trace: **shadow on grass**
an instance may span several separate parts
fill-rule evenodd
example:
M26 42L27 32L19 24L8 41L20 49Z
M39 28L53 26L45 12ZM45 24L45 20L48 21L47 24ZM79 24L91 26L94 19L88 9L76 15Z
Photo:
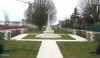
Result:
M100 58L100 54L97 54L97 52L89 52L89 55L93 58Z

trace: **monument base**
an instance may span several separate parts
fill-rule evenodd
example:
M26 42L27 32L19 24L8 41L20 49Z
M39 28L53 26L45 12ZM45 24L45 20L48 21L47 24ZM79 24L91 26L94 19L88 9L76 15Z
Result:
M40 38L61 38L61 36L53 33L55 32L53 31L43 31L43 34L36 35L35 37Z

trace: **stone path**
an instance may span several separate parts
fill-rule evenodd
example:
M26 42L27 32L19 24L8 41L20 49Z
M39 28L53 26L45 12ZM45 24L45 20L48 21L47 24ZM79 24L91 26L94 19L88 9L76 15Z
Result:
M82 37L75 35L71 34L67 34L70 36L74 38L75 39L77 40L75 41L81 41L79 42L84 41L88 41L88 40Z
M13 40L26 41L45 41L47 39L20 39L22 38L28 35L29 34L23 34L16 36L10 39ZM78 42L88 41L88 40L79 36L71 34L67 34L70 36L74 38L75 39L77 40L62 40L56 39L52 39L52 41L64 41L71 42L80 41ZM62 35L67 35L65 34L59 34ZM48 38L47 40L49 40ZM50 40L51 40L51 39L50 38Z
M53 40L49 41L48 40L46 41L42 41L42 43L38 53L37 58L63 58L63 57L56 43L56 41L51 41Z
M42 43L39 50L37 57L38 58L63 58L63 57L56 43L56 41L63 41L72 42L79 41L77 42L87 41L87 40L79 36L71 34L67 34L70 36L76 39L77 40L53 40L39 39L20 39L22 38L28 35L29 34L23 34L16 36L10 39L12 40L25 41L42 41Z
M28 35L29 34L22 34L11 38L11 40L20 40L24 37Z

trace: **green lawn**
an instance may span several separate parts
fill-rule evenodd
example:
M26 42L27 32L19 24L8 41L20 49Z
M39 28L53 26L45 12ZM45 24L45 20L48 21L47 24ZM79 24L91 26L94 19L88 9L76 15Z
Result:
M43 33L44 29L40 30L38 28L34 28L36 29L32 29L31 31L25 32L28 33Z
M45 29L40 30L38 29L34 29L31 31L26 32L26 33L30 34L23 38L24 39L41 39L39 38L35 38L35 35L31 35L34 34L42 34L44 30ZM55 34L73 34L70 32L68 32L62 29L55 29L54 32ZM63 37L61 38L56 38L58 39L71 40L75 40L73 38L67 35L60 35Z
M36 58L37 54L39 50L39 48L41 44L41 42L33 42L23 41L25 42L21 41L5 41L4 47L5 45L5 51L8 51L10 56L5 56L5 58ZM2 57L4 57L3 55Z
M59 34L72 34L72 32L67 32L66 30L60 29L56 29L55 28L54 33Z
M72 34L72 32L68 32L62 29L55 29L54 32L56 34ZM34 29L30 31L26 32L26 33L30 34L28 33L44 33L42 32L46 29L39 30L37 27L36 29Z
M88 53L92 52L96 52L95 51L97 44L94 42L57 42L58 45L60 49L62 54L63 54L64 58L100 58L100 54L99 56L97 55L92 55Z
M56 38L54 39L66 40L76 40L68 35L62 35L61 34L62 38ZM38 38L34 37L37 35L28 35L22 39L41 39L43 38ZM45 38L44 38L42 39L47 39ZM48 39L50 39L49 37Z

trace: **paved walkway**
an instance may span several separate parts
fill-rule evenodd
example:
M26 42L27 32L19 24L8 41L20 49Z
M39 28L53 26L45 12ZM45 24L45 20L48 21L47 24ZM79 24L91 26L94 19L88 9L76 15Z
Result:
M71 34L67 34L70 36L74 38L75 39L77 40L75 41L81 41L79 42L84 41L88 41L88 40L82 37L75 35Z
M24 37L28 35L29 34L22 34L11 38L11 40L20 40Z
M39 50L38 54L36 58L63 58L63 57L56 43L56 41L65 41L72 42L79 41L77 42L87 41L87 40L83 38L76 35L71 34L67 34L70 36L76 39L77 40L53 40L39 39L20 39L22 38L28 35L29 34L23 34L16 36L10 39L12 40L25 41L42 41L42 43Z
M13 40L26 41L45 41L47 39L21 39L24 37L28 35L29 34L23 34L16 36L10 39ZM88 41L88 40L79 36L71 34L67 34L70 36L74 38L75 39L77 40L62 40L56 39L52 39L52 41L64 41L71 42L80 41L78 42ZM65 34L59 34L62 35L67 35ZM48 38L47 40L49 40ZM51 40L51 39L50 38L50 40Z
M63 58L63 57L56 43L56 41L50 41L46 40L48 41L42 41L42 43L38 53L37 58Z

